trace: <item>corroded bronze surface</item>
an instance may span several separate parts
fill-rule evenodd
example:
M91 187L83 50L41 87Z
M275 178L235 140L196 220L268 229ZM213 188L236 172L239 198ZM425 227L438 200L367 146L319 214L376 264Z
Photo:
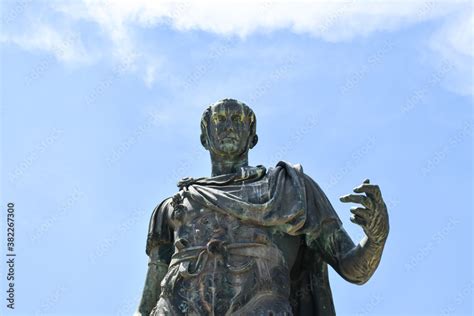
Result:
M212 165L212 177L186 178L178 182L179 192L158 205L151 216L146 251L150 259L144 290L136 315L335 315L327 271L327 264L331 265L342 277L352 283L363 284L372 276L378 266L389 229L387 210L378 187L366 180L351 194L341 197L342 202L360 203L360 207L352 208L351 221L363 227L366 237L356 246L343 228L340 220L321 188L299 166L280 161L274 168L248 166L248 152L257 142L255 115L249 107L236 100L224 99L205 110L201 123L201 142L210 153Z

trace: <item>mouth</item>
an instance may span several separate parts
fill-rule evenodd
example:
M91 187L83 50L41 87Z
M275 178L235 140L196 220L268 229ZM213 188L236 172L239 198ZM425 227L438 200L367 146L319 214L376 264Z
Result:
M234 142L238 140L238 138L234 135L227 135L221 138L221 142L230 141L234 141Z
M231 138L225 138L221 140L221 144L224 145L234 145L237 141L235 139Z

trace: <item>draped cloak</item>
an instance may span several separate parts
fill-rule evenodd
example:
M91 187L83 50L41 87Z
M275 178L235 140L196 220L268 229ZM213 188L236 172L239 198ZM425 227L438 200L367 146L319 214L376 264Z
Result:
M319 236L343 225L326 196L317 183L304 173L301 166L280 161L275 168L270 168L267 172L263 166L241 168L241 172L206 178L185 178L179 182L180 192L183 197L193 200L212 210L236 217L245 222L267 227L272 227L286 234L301 237L302 241L295 263L290 273L291 285L290 301L294 315L303 316L309 315L326 316L335 315L328 275L326 255L318 243ZM173 230L170 226L169 218L172 207L171 199L167 199L156 207L151 217L147 242L147 255L156 244L161 248L173 247ZM259 198L250 200L247 189L257 192Z

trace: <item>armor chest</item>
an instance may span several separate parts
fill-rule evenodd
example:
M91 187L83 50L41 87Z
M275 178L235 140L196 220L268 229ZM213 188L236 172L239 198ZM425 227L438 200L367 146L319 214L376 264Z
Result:
M270 229L242 222L241 220L231 215L222 213L206 208L199 204L184 198L181 202L179 206L175 206L171 211L170 217L174 232L175 245L178 251L184 248L198 246L204 246L210 241L215 240L227 243L248 242L254 242L264 244L269 244L271 239L271 233Z

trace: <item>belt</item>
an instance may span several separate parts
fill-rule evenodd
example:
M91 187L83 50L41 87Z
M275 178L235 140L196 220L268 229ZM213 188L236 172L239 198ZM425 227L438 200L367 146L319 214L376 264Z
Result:
M241 273L249 270L253 265L256 259L274 260L276 258L282 258L280 250L273 246L267 244L255 243L235 243L229 244L220 240L211 240L204 246L188 247L180 250L171 257L170 267L180 264L178 270L181 276L185 278L198 276L202 271L206 264L209 257L211 256L224 255L232 255L243 256L253 258L247 263L238 267L233 267L227 263L227 268L234 273ZM189 266L192 260L196 259L195 268L194 272L189 272Z

